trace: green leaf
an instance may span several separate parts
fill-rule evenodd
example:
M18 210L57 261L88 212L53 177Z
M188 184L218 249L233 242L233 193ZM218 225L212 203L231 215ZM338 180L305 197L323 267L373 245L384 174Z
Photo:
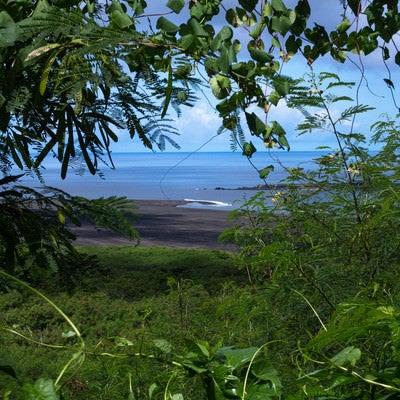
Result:
M111 19L113 23L114 24L119 28L120 28L124 29L134 24L132 20L126 13L119 10L114 10L111 14Z
M332 48L331 51L331 55L333 59L339 62L343 63L346 61L347 57L347 52L343 50L339 50L335 48Z
M254 10L258 2L258 0L239 0L239 3L246 11L251 12Z
M161 115L161 119L162 117L163 119L167 112L170 103L172 92L173 71L172 69L171 60L172 59L168 58L168 80L165 97L163 109Z
M252 156L256 151L256 149L252 142L247 142L243 144L243 149L242 154L247 157L249 158L253 157Z
M351 23L346 17L341 23L337 25L336 30L340 33L345 32L351 25Z
M271 20L271 30L275 32L277 32L283 35L284 35L290 30L292 23L290 19L286 16L273 16Z
M208 32L207 32L196 18L191 18L188 23L189 28L190 27L193 34L198 37L207 37L209 36Z
M259 177L262 179L266 179L270 173L274 171L274 166L272 165L270 165L260 170L259 171Z
M169 8L177 14L179 14L179 13L185 5L185 0L168 0L167 5L168 9Z
M388 87L389 88L394 89L395 87L393 81L389 79L385 78L383 78L384 81Z
M271 17L273 14L273 10L271 4L268 2L267 1L264 5L262 12L262 17Z
M400 66L400 51L398 51L395 56L395 63Z
M273 37L271 41L272 46L276 47L278 49L282 48L281 47L279 40L275 37Z
M172 347L171 343L164 339L156 339L153 341L155 346L164 353L167 354L171 353L172 349Z
M252 134L257 136L263 134L266 128L265 124L254 112L252 113L245 112L246 120L249 128Z
M149 388L148 390L149 398L150 399L154 398L153 397L153 395L158 387L156 383L152 383Z
M36 6L32 16L35 18L40 17L38 18L42 17L43 12L45 13L51 7L48 1L46 0L38 0L38 3L37 1Z
M351 97L345 96L338 96L340 97L335 97L330 101L333 103L340 101L354 101Z
M262 23L258 23L254 29L250 32L250 36L254 39L256 39L261 36L263 32L266 27L266 24Z
M277 91L272 91L268 98L268 101L272 104L276 106L281 98L282 98Z
M32 60L33 59L44 54L53 49L61 46L60 44L56 43L52 43L44 46L42 46L30 52L27 56L25 60L26 61Z
M187 34L187 35L182 36L179 43L183 50L188 50L195 42L195 36L191 34Z
M229 347L224 347L220 349L219 348L218 353L222 354L225 358L225 365L230 366L233 370L239 367L247 364L258 350L258 347L252 347L241 349L233 349ZM251 149L252 144L247 142Z
M290 146L288 141L285 135L283 135L278 137L278 141L282 148L284 148L288 150L290 150Z
M76 337L76 332L75 332L71 330L70 331L64 332L62 332L62 337L65 338L69 338Z
M271 3L272 8L276 11L283 12L284 12L288 9L287 8L283 2L282 0L272 0Z
M274 87L277 93L282 97L286 96L289 92L291 87L291 83L292 83L291 79L284 76L277 76L273 81Z
M223 126L224 128L232 131L233 132L234 132L238 125L238 121L236 116L234 116L228 115L230 116L225 116L223 119Z
M279 399L282 397L278 396L281 393L273 389L269 383L265 383L267 384L249 384L247 390L246 396L246 400L262 400Z
M222 73L226 74L229 72L229 68L232 60L230 59L230 55L227 49L225 48L224 48L220 50L220 55L218 59L218 65Z
M213 76L210 80L210 84L212 91L214 95L217 99L221 99L226 98L229 94L231 90L231 86L230 79L221 75Z
M331 358L331 361L335 364L342 366L350 365L350 366L354 367L356 363L361 357L361 350L353 346L349 346L344 349Z
M118 337L114 337L115 343L116 341L116 346L120 347L133 346L133 342L128 339L124 337L122 337L116 336Z
M25 400L59 400L59 397L56 392L53 381L49 379L44 379L42 378L37 380L34 384L26 384L22 387L27 396Z
M352 11L355 15L358 15L360 5L360 1L358 0L348 0L348 4L350 7Z
M8 375L14 378L17 378L15 370L9 365L4 364L0 363L0 372Z
M218 38L223 41L232 39L233 33L232 29L226 26L224 26L219 32L217 35Z
M64 225L65 225L65 224L66 221L65 216L61 209L58 209L58 218L61 224Z
M156 28L169 33L174 33L178 32L179 28L178 26L166 18L162 16L157 21Z
M256 48L249 45L248 48L250 55L254 60L259 62L263 64L266 64L272 61L273 60L273 56L270 54Z
M270 382L275 392L277 392L282 388L282 384L279 378L278 372L273 366L269 360L265 359L261 359L254 363L252 370L252 372L257 378L261 380Z
M0 45L4 46L8 46L13 45L15 41L17 38L17 29L16 25L14 21L9 14L5 11L1 11L0 14Z
M180 393L176 393L178 394L174 394L171 396L170 397L171 400L184 400L184 396Z
M46 90L48 80L51 68L56 59L58 54L59 54L62 49L57 49L54 53L48 60L44 68L41 78L39 86L39 91L42 96L43 96Z
M207 342L200 340L196 340L194 343L200 351L201 355L208 359L210 357L209 346Z

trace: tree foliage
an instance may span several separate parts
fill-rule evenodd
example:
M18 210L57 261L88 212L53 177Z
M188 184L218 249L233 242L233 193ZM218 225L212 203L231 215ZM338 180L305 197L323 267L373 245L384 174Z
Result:
M27 1L6 1L2 3L0 27L2 33L1 48L0 125L6 150L18 166L37 167L51 151L61 162L61 175L65 177L70 160L79 151L91 173L95 173L103 153L109 154L110 144L118 139L119 129L127 129L131 137L138 136L146 147L152 147L154 142L164 149L166 141L176 145L168 134L174 134L173 128L167 129L163 118L171 104L193 103L190 83L197 83L192 74L201 67L205 69L212 92L220 101L217 107L225 128L235 132L239 123L237 112L255 105L262 114L245 113L251 134L271 146L289 147L284 131L276 121L268 121L268 110L292 94L295 81L279 73L282 65L299 53L311 66L319 57L329 54L337 61L344 62L349 52L362 56L381 50L384 62L391 57L400 65L400 53L394 38L400 27L397 1L374 0L365 5L359 1L344 1L342 22L330 32L320 24L309 25L311 9L307 0L300 0L292 10L281 0L256 2L242 0L234 7L227 9L221 0L185 2L177 0L167 2L170 13L146 15L147 5L145 1L103 3L88 1L49 2L41 0L34 3ZM222 12L227 24L216 30L213 24ZM241 42L236 38L239 30L247 35ZM31 157L31 147L35 147L35 158Z

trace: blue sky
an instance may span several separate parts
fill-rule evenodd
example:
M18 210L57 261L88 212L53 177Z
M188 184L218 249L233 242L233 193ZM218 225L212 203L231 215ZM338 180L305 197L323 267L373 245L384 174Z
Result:
M386 113L394 117L398 111L393 101L389 90L383 79L389 77L380 57L380 51L362 59L362 64L365 69L365 79L362 79L359 68L360 61L355 54L350 56L355 64L348 61L343 64L334 61L328 57L322 58L313 63L314 72L332 72L337 74L345 81L352 81L360 85L359 98L360 103L376 107L376 110L360 115L355 122L354 131L361 133L368 134L371 125ZM229 131L216 136L221 121L217 113L209 103L216 104L211 92L204 90L205 97L199 92L200 101L192 108L185 108L181 118L175 118L175 123L181 135L173 138L182 146L180 151L189 152L200 150L205 151L230 151ZM317 146L328 145L334 146L334 141L331 135L325 132L317 132L299 136L295 126L303 120L302 114L298 111L287 107L282 101L276 109L272 111L269 120L277 120L286 130L292 150L314 150ZM336 26L339 22L343 11L339 0L322 1L318 0L309 0L312 10L311 23L316 21L327 28ZM291 61L285 64L282 73L296 78L304 76L309 70L305 60L300 55L294 57ZM144 151L142 145L137 141L130 140L127 134L121 132L119 143L112 145L113 152L126 151ZM399 67L390 61L392 75L391 78L395 85L400 81ZM160 13L163 9L160 5L161 1L154 1L148 0L149 12ZM221 14L215 22L216 32L226 22ZM227 8L234 7L238 4L236 0L223 0L222 4ZM351 104L338 104L338 108L331 111L338 116L342 110ZM346 92L348 97L356 98L356 89ZM258 139L254 139L254 143L260 151L264 148L262 143L257 144ZM298 2L292 0L284 2L292 8ZM400 103L399 88L395 87L394 93ZM178 18L175 22L179 23L179 17L172 15L167 15L169 19ZM342 128L344 132L350 128L343 124ZM174 147L169 147L166 151L175 151ZM241 40L247 40L245 35Z

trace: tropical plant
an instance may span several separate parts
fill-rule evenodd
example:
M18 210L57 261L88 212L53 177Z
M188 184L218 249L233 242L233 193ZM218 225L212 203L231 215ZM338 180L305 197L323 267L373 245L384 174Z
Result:
M336 96L330 92L334 88L352 86L347 82L341 82L339 76L329 73L323 73L318 76L311 74L305 87L298 86L289 103L294 106L311 107L309 112L305 107L306 120L297 127L303 135L312 130L323 130L332 134L335 139L335 146L322 148L321 156L315 160L315 168L311 170L300 168L288 168L286 177L277 188L272 187L265 194L260 193L231 215L235 218L245 218L246 223L224 234L223 238L235 240L242 247L244 263L252 264L252 274L260 277L260 264L263 270L263 277L274 277L297 265L296 271L306 277L314 274L323 264L336 265L335 271L351 268L357 268L359 283L366 284L376 281L379 270L397 268L397 230L399 218L397 189L398 177L398 166L396 160L396 140L397 132L392 123L380 122L371 127L377 132L371 139L371 144L381 146L378 151L372 152L365 147L367 135L353 131L354 123L347 128L345 122L372 108L358 103L344 109L339 117L332 115L331 106L337 107L341 102L353 102L349 96ZM290 260L289 264L284 267L279 260Z
M146 58L146 54L122 51L121 43L145 40L139 32L127 32L119 25L122 5L115 3L106 8L89 2L81 9L78 2L68 2L53 6L42 0L35 4L29 1L16 3L12 1L1 4L0 25L2 36L0 43L2 63L0 69L0 143L1 151L0 168L4 176L0 183L4 188L0 194L2 201L1 221L3 226L0 253L2 261L7 270L21 270L26 279L37 268L57 270L61 266L65 251L74 254L71 242L73 236L66 225L66 221L79 224L79 217L90 214L93 221L132 238L137 238L137 233L123 216L123 212L131 207L125 199L110 198L93 201L71 196L56 189L44 188L46 193L18 186L18 180L26 173L35 176L44 184L40 168L44 159L49 155L59 159L62 179L66 177L69 168L78 161L79 168L83 165L93 174L101 174L101 164L113 167L109 144L118 140L118 130L127 129L131 137L138 136L146 147L152 148L155 143L162 151L167 143L180 147L172 138L177 132L165 117L166 109L162 102L163 97L180 112L179 105L191 105L195 99L187 82L184 87L170 83L167 95L162 75L157 75ZM107 28L102 22L103 12L112 17ZM13 166L25 170L20 174L11 173ZM141 3L137 3L137 14L140 14ZM129 57L132 61L126 67L126 61ZM197 79L187 79L195 85ZM147 57L157 57L157 52Z

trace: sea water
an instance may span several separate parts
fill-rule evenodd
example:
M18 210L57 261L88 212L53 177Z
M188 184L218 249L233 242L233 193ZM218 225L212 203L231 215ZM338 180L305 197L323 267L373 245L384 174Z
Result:
M55 159L48 159L43 163L42 174L46 185L61 189L71 194L92 198L115 196L124 196L130 199L159 200L186 200L187 206L198 207L215 207L223 209L231 209L257 192L253 188L266 183L271 184L279 183L286 175L285 167L299 167L307 169L316 168L312 160L320 156L321 152L309 151L286 152L282 151L256 152L250 160L238 152L207 152L185 153L178 152L120 153L112 153L115 168L110 168L104 165L101 169L101 174L92 176L82 163L74 162L76 168L70 168L65 181L60 178L60 163ZM265 180L260 179L258 170L273 164L274 170ZM19 183L33 187L40 187L38 181L26 175Z

